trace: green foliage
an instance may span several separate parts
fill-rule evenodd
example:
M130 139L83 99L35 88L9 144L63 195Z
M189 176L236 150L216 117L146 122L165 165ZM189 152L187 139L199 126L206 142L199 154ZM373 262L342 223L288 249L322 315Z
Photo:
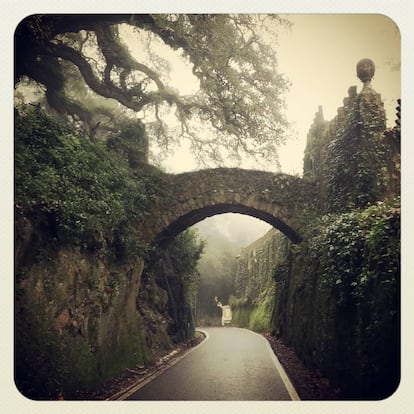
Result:
M154 327L155 313L163 314L163 323L168 322L167 332L174 341L178 342L188 339L194 335L195 313L195 301L199 280L198 263L204 248L204 243L200 240L197 232L192 229L187 229L176 237L168 246L163 248L159 247L153 254L155 259L143 275L139 297L143 314L147 324L152 331L159 330L159 327ZM150 313L145 308L145 298L151 308ZM162 297L162 292L166 293L168 300ZM159 337L153 340L160 341Z
M128 227L144 215L148 205L156 196L158 183L154 171L144 169L134 172L129 169L127 161L115 152L109 151L101 144L94 144L76 133L69 125L60 120L50 117L38 109L25 109L16 114L15 143L15 200L17 213L26 217L33 221L36 228L40 229L45 242L49 241L54 244L78 246L83 249L115 251L119 258L142 252L143 248L138 236Z
M144 124L140 120L134 121L125 121L121 129L118 134L114 134L107 140L107 147L120 154L123 158L127 159L129 167L133 169L136 169L143 164L147 162L148 154L148 139L146 133Z
M275 300L275 290L271 288L263 290L261 294L256 303L256 305L252 311L249 322L249 329L260 332L269 332L271 329L271 322Z
M340 121L334 136L327 149L326 168L327 191L329 211L334 212L345 212L357 208L364 208L383 199L386 188L387 170L385 131L385 114L383 108L377 101L377 96L374 92L370 93L366 92L351 99L344 119Z
M180 274L186 276L193 274L197 268L197 264L204 250L204 242L199 239L198 232L194 229L191 228L179 234L168 248L169 253L171 254L175 270Z
M231 305L232 307L232 324L239 327L249 327L252 310L253 309L252 305L246 304L243 304L239 305ZM233 300L232 303L234 303Z
M352 297L359 297L357 288L365 283L370 274L374 274L380 278L388 275L392 278L398 277L399 269L399 208L382 204L361 211L357 211L337 216L324 216L320 221L317 231L309 242L311 259L319 258L319 263L325 275L324 283L341 287L338 292L346 285L355 290ZM338 298L338 304L342 304L342 294Z
M172 244L168 248L169 253L171 256L173 267L182 285L183 291L184 302L190 306L194 307L194 299L198 288L200 275L198 269L198 264L205 247L204 242L199 239L199 236L197 231L193 229L188 229L177 236Z
M293 329L295 349L305 361L319 367L334 383L341 387L345 395L360 398L383 398L392 393L399 381L399 311L400 263L400 212L398 202L394 205L382 204L346 214L324 216L315 225L308 228L308 238L298 250L296 260L301 260L295 303L295 323Z

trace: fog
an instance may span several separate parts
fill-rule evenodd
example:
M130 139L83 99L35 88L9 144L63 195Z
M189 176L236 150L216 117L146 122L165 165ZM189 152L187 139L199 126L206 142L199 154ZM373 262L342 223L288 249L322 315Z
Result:
M227 213L225 214L217 215L204 220L197 224L196 227L199 231L201 237L207 241L207 249L209 236L213 236L219 234L230 242L238 247L245 247L264 235L271 227L268 223L252 217L235 213Z

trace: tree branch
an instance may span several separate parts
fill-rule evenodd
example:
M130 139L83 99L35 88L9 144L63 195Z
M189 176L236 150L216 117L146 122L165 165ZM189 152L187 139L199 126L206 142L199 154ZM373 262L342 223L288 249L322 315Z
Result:
M156 72L145 65L136 61L130 54L128 50L117 38L114 34L114 29L108 26L99 25L96 29L97 42L107 62L130 71L135 70L142 72L150 79L154 82L159 90L164 90L165 87Z
M109 78L109 65L105 70L105 82L101 82L94 73L91 66L82 54L78 51L65 45L49 43L46 51L52 56L61 58L70 61L78 68L87 84L94 92L105 97L115 99L123 105L137 112L141 111L145 106L153 102L160 102L164 101L171 105L175 104L183 116L188 117L192 109L196 108L200 108L200 104L195 102L185 102L175 93L167 89L159 79L155 72L148 68L144 65L133 61L129 62L129 68L141 71L150 76L156 83L159 89L159 92L141 93L139 95L135 89L133 95L130 89L125 90L116 86L111 82L107 81Z
M151 100L148 95L142 95L139 100L131 100L122 90L111 83L102 83L93 72L91 67L81 53L67 46L59 44L48 44L48 53L52 56L58 57L70 61L76 66L77 66L88 86L95 92L107 98L112 98L117 100L125 106L137 112L139 112L146 105L151 102Z

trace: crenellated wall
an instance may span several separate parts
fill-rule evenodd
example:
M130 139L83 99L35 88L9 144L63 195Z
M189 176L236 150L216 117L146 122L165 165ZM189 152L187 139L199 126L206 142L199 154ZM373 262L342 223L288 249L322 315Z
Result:
M303 177L317 183L322 211L328 212L343 212L358 208L364 208L379 201L386 199L392 199L399 194L400 165L399 160L399 124L391 130L387 130L384 106L380 95L369 86L364 86L360 93L357 93L357 86L351 86L348 91L348 95L343 101L343 106L338 108L337 115L333 120L329 121L324 120L321 106L317 112L308 134L304 157Z

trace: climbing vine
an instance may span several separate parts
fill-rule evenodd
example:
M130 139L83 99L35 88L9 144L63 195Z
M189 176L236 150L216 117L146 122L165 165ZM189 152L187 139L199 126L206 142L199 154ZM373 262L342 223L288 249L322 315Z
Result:
M351 98L343 119L338 120L338 125L327 148L326 167L327 193L329 209L332 212L342 212L349 211L355 208L364 208L382 199L386 188L386 182L387 172L385 167L387 150L384 134L385 126L385 114L382 106L378 104L376 93L365 93Z

